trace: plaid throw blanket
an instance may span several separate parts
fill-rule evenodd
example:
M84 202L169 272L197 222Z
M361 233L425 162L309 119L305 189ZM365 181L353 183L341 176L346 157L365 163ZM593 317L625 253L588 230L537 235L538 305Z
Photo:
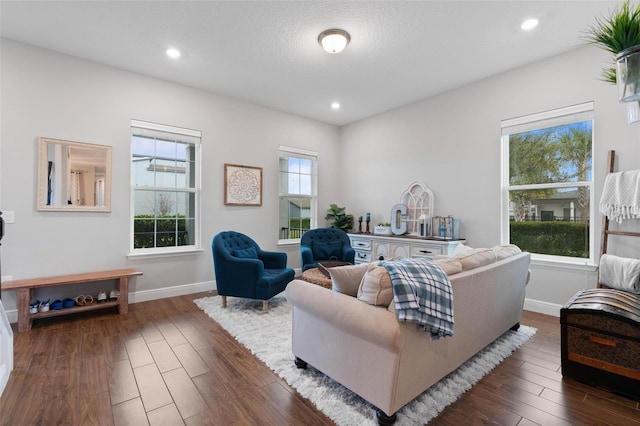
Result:
M429 259L419 258L404 258L398 260L381 262L380 265L385 267L389 273L393 288L394 300L397 316L400 321L408 321L417 323L422 330L430 333L433 340L453 335L454 320L453 315L453 295L451 285L447 276L441 268Z

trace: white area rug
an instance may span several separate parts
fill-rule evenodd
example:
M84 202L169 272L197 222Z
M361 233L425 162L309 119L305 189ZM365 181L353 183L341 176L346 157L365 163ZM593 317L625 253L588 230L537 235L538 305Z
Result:
M221 297L208 297L195 300L196 304L262 361L326 415L339 425L378 425L373 406L349 390L310 366L305 370L296 368L293 361L291 333L292 306L282 294L269 300L269 313L262 314L262 301L228 297L228 308L221 308ZM509 331L460 367L398 411L396 426L424 424L434 418L448 405L452 403L513 352L535 334L536 328L521 326L518 332Z

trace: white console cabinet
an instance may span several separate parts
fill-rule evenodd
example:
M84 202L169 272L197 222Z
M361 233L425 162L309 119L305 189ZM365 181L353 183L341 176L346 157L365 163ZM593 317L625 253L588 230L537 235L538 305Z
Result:
M455 249L458 244L467 242L464 240L448 240L428 239L411 236L387 236L371 234L348 234L352 245L355 251L355 263L361 263L398 258L415 257L424 257L431 258L436 255L450 255Z

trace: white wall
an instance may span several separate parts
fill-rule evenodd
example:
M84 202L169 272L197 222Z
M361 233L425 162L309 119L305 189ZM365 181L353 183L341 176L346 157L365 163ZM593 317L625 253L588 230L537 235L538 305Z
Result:
M344 181L350 183L344 195L356 216L370 210L374 222L387 221L393 204L398 203L401 192L414 180L421 180L435 192L435 215L451 215L462 218L461 233L472 247L492 246L500 242L500 120L590 101L595 101L594 151L596 204L599 199L606 170L607 151L615 148L617 170L640 168L640 124L630 125L626 122L626 107L617 102L616 87L599 81L601 69L607 62L607 55L594 47L588 46L536 63L346 126L341 129L342 158L347 159L342 168ZM596 274L583 270L533 265L532 278L527 291L527 298L558 306L564 304L578 289L596 286ZM596 250L599 254L601 216L596 207ZM611 251L616 252L618 241L611 241ZM640 257L640 250L629 250ZM623 243L629 249L629 241Z
M414 179L424 181L435 193L435 214L462 218L461 234L475 247L496 245L500 238L500 120L593 100L595 104L595 188L597 201L603 185L607 150L616 149L618 170L640 168L640 125L627 125L624 105L617 103L615 87L597 80L608 56L593 47L586 47L528 66L343 127L338 128L258 106L1 39L0 97L1 109L0 153L1 210L15 210L17 222L9 225L2 246L2 273L15 279L137 265L145 274L135 280L131 289L141 294L168 292L175 287L201 283L210 287L213 276L210 247L211 237L221 230L233 229L253 236L264 248L288 251L290 267L299 267L298 246L278 247L277 148L279 144L317 151L319 172L318 226L325 226L324 213L329 203L338 203L356 217L371 211L372 225L388 221L392 205L400 202L400 195ZM203 134L202 254L168 258L128 260L129 234L129 126L131 118L201 130ZM35 207L36 139L40 136L112 145L114 170L112 213L38 212ZM581 288L595 286L595 273L579 269L534 265L527 295L538 307L555 309ZM263 167L264 201L263 207L230 207L223 204L223 163L243 164ZM611 240L611 253L640 256L637 242ZM15 296L7 291L2 295L5 309L15 309ZM595 233L598 252L601 221L597 218Z
M277 250L278 230L278 144L318 151L320 224L324 224L324 211L342 185L338 165L339 128L270 109L90 62L0 38L1 168L2 195L0 210L15 210L15 224L9 224L2 245L2 273L15 279L135 266L145 274L133 280L132 290L142 294L194 283L209 288L214 280L210 245L213 236L221 230L234 230L251 235L264 249ZM128 259L130 223L130 119L135 119L193 129L202 130L202 253L161 259ZM112 212L106 213L40 212L36 210L36 143L39 136L113 146ZM263 205L259 207L225 207L223 190L224 162L263 167ZM299 267L299 247L287 247L290 267ZM4 309L15 309L15 295L11 292L3 292Z

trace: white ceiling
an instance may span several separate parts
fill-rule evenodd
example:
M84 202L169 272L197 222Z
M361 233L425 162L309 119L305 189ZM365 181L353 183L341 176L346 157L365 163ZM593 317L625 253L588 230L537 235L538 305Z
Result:
M344 125L583 45L582 34L599 17L609 14L621 1L404 1L141 1L2 1L0 5L0 36L189 86L233 97L335 125ZM341 28L351 33L351 42L342 54L332 55L323 51L317 41L318 33L330 28ZM520 31L520 22L529 17L539 18L540 25L531 32ZM178 47L183 52L180 60L170 60L164 53L168 46ZM332 101L339 101L343 106L338 112L329 108Z

